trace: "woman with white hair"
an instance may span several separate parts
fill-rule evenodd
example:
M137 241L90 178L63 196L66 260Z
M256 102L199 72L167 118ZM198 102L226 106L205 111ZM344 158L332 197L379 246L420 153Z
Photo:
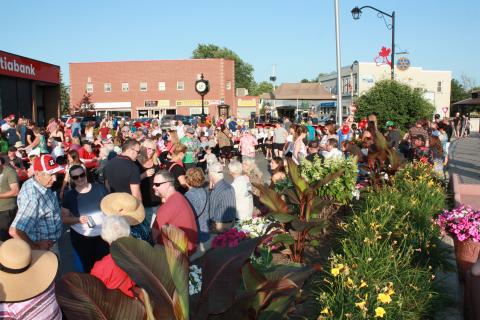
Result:
M252 186L249 177L243 174L242 164L235 160L229 163L228 168L230 173L234 179L232 183L235 192L236 208L236 218L240 220L247 220L252 219L253 209L253 205Z
M102 281L108 289L117 289L126 295L133 298L134 295L131 289L136 285L130 278L115 262L110 253L101 260L95 263L90 273ZM103 221L101 235L102 239L110 245L116 240L123 237L128 237L130 234L130 227L125 218L121 216L114 215L106 217Z

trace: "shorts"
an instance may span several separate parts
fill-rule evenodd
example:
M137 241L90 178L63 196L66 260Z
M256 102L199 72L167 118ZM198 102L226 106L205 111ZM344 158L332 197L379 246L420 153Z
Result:
M230 157L232 152L233 147L231 146L225 146L221 148L220 149L220 156L223 157Z
M283 151L283 150L285 143L273 143L272 149L277 150Z

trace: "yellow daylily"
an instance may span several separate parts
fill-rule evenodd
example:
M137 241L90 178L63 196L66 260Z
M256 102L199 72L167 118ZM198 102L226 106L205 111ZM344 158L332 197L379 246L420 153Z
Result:
M364 306L366 305L366 301L360 301L362 302L355 303L355 306L359 308L359 309L363 311L367 311L368 309Z
M390 288L389 288L387 292L388 295L390 296L395 294L395 293L394 289Z
M381 293L377 296L377 300L383 303L389 304L392 300L390 296L390 295L382 293Z
M328 316L333 316L333 314L331 310L327 307L326 307L319 313L324 314Z
M331 274L336 277L337 276L339 275L340 271L340 269L338 268L332 268L331 270Z
M350 277L348 277L346 283L347 286L352 288L356 286L355 285L353 281Z
M375 310L375 316L376 318L379 317L383 318L386 313L386 311L381 307L377 307Z
M359 288L363 288L366 287L364 288L368 287L367 283L363 280L362 279L359 287Z

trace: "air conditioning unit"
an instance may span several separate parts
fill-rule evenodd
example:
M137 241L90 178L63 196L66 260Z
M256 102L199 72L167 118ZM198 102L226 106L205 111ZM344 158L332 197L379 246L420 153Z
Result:
M248 90L245 88L237 88L236 91L236 95L237 97L248 96Z

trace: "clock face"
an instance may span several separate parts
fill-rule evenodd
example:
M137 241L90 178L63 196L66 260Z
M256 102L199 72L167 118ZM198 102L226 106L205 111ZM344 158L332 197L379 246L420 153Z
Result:
M196 84L196 88L198 92L204 92L206 90L206 86L205 82L199 81L201 82L197 82Z

